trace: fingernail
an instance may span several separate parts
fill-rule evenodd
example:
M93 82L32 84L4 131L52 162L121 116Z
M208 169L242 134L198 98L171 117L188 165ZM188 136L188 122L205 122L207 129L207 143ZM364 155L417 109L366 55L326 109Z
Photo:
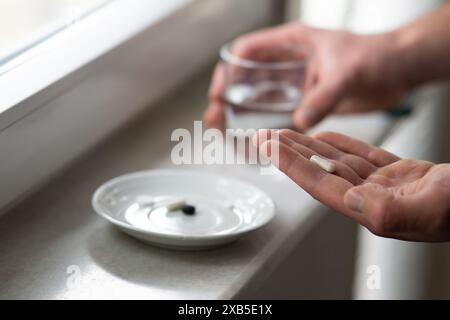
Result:
M363 211L364 203L364 199L362 195L359 192L355 191L350 191L347 195L346 199L346 203L349 208L354 211L362 213Z

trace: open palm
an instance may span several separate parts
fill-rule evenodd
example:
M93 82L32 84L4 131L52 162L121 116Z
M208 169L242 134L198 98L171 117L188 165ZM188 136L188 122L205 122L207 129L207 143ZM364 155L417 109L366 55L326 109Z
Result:
M275 165L312 196L323 203L353 219L377 235L407 240L424 241L443 241L450 240L450 164L437 165L431 162L416 160L404 160L386 151L350 137L332 132L322 132L312 138L291 130L279 130L275 138L274 132L259 131L257 142L263 155L270 158ZM335 173L327 173L309 160L313 154L330 159L335 165ZM270 150L279 150L278 158L270 154ZM272 134L272 139L267 140L267 136Z

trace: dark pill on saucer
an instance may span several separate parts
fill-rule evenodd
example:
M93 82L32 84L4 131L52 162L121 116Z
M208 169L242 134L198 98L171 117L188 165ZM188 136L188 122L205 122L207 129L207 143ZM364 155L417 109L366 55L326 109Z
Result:
M195 214L195 210L196 212L195 206L189 205L184 205L181 210L182 210L182 212L188 215L192 215Z

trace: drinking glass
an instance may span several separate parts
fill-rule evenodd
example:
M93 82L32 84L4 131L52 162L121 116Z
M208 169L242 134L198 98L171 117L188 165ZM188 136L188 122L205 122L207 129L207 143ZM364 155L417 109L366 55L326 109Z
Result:
M224 91L223 98L228 129L244 129L281 128L292 127L292 114L295 108L299 106L302 96L302 90L304 85L309 56L303 47L297 46L275 46L267 49L251 59L243 58L233 54L233 43L223 45L220 51L221 60L224 66Z

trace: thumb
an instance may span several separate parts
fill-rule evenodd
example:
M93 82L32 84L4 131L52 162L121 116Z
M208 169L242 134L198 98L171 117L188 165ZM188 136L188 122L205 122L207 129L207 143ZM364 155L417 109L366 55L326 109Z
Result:
M386 206L386 203L393 201L393 196L387 189L382 186L378 184L372 183L367 183L362 185L354 187L349 189L344 196L344 202L345 206L352 210L357 212L362 213L368 214L379 209L378 207L382 205Z
M294 121L297 126L303 129L309 128L321 121L327 114L331 112L343 97L345 93L345 82L341 79L333 81L324 81L320 82L314 87L307 92L301 105L296 111L294 115Z
M363 215L367 223L366 227L375 234L382 236L390 236L395 233L401 232L403 227L407 227L402 219L404 212L409 212L411 208L406 201L396 196L388 189L378 184L372 183L369 183L354 187L348 190L344 196L344 205L352 211Z

